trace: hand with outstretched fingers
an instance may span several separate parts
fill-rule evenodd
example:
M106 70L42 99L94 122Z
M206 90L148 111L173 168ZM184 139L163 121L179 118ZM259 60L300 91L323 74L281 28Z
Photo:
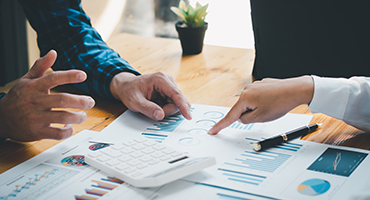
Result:
M76 95L65 93L50 94L50 89L59 85L83 82L87 77L85 72L78 70L57 71L46 74L46 72L55 62L57 55L56 51L52 50L47 54L36 61L32 67L0 101L0 137L13 139L19 141L33 141L47 138L60 140L68 137L72 135L73 131L71 124L79 124L85 121L87 115L84 111L76 112L58 109L53 111L53 108L68 108L87 109L91 108L95 105L95 101L91 97L82 95ZM55 127L50 125L53 123L66 125L63 127Z

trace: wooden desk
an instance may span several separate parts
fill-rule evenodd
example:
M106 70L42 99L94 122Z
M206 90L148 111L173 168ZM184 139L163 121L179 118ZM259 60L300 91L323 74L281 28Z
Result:
M178 86L191 103L224 106L231 107L237 101L239 93L246 85L252 83L251 74L254 58L254 50L223 47L206 45L202 54L191 56L182 56L182 52L180 42L175 39L149 38L127 34L120 34L107 42L114 49L134 67L143 74L162 71L173 76ZM323 122L324 124L322 129L305 137L304 139L317 142L338 145L344 145L367 149L369 149L370 136L340 121L321 114L314 114L312 122ZM43 140L38 142L21 143L10 141L3 142L0 146L0 173L1 173L28 159L42 152L60 142L53 140ZM108 101L98 97L94 97L97 103L93 109L85 110L88 116L87 120L82 124L78 125L74 125L74 134L86 129L97 131L101 131L126 109L121 103L116 103ZM62 86L53 90L57 92L64 91L75 93L82 93L71 87ZM298 113L311 114L307 106L299 106L291 112ZM12 82L4 87L0 87L0 91L6 91L16 83Z

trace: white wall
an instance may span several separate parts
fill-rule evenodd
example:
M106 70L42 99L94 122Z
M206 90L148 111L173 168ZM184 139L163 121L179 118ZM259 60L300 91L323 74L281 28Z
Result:
M242 48L254 49L254 39L253 35L250 11L250 4L249 0L189 0L190 4L194 7L197 1L202 5L209 3L208 11L208 15L206 17L206 21L209 23L205 38L205 44L210 44L215 45L235 47Z

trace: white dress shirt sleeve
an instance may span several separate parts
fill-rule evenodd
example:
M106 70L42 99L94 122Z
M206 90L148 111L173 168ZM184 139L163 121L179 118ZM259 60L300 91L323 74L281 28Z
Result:
M370 77L351 77L350 79L340 78L325 78L316 76L312 76L314 81L314 93L313 98L309 106L312 112L319 112L344 121L349 124L365 131L370 131Z

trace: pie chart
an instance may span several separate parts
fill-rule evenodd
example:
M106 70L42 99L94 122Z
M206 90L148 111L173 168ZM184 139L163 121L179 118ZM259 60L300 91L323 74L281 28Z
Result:
M329 190L330 186L330 184L328 181L321 179L310 179L301 183L298 187L298 192L305 195L312 196L320 195L324 193Z

